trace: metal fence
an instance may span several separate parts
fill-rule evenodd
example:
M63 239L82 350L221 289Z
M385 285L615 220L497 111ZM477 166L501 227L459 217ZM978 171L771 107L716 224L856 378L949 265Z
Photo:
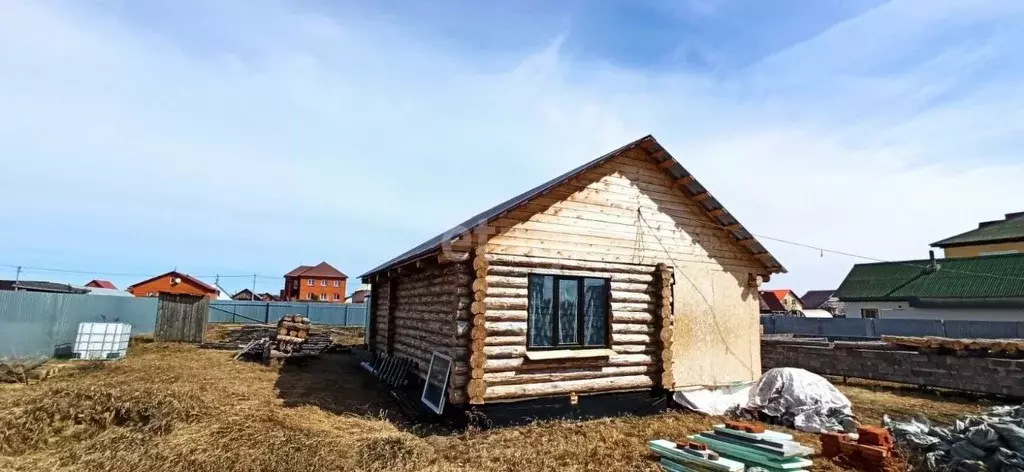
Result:
M895 319L879 319L845 318L823 319L774 316L762 316L761 321L765 334L793 334L848 338L877 338L888 335L897 336L933 336L954 338L999 339L1024 338L1024 322L970 321Z
M20 291L0 291L0 356L50 356L69 348L73 344L79 322L119 322L131 324L134 332L153 332L158 302L156 298L144 298L90 295L40 293Z
M268 323L275 322L285 315L292 314L298 314L309 318L314 325L351 326L364 327L367 314L367 306L363 304L341 304L319 303L284 302L219 301L213 301L210 305L210 313L209 322L214 323Z
M50 356L63 353L74 341L78 324L82 322L118 322L132 324L132 335L154 332L157 317L158 299L99 295L60 294L19 291L0 291L0 356ZM211 301L209 313L209 323L274 323L286 314L299 314L309 317L314 324L338 326L364 326L368 310L365 304L299 303L277 302Z

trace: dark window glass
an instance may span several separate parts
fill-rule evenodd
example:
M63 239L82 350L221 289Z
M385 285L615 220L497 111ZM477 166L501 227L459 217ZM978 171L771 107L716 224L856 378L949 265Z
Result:
M559 308L558 312L559 334L559 344L579 344L578 336L579 304L578 294L579 294L579 279L559 279Z
M606 279L530 274L528 285L528 346L537 348L592 347L606 346L608 338L610 283Z
M553 326L554 276L530 275L528 287L529 316L528 320L530 337L528 345L542 347L554 345Z
M607 279L584 279L584 295L585 299L583 324L584 328L584 344L590 346L598 346L605 345L607 337L608 309L609 303L608 297L609 291L609 284Z

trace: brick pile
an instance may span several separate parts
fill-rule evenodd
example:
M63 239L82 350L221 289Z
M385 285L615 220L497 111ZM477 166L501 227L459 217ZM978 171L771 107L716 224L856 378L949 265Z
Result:
M899 469L894 458L894 439L892 435L886 428L872 427L858 427L858 438L855 442L850 436L838 433L827 433L821 436L822 456L844 467L869 472L895 472Z

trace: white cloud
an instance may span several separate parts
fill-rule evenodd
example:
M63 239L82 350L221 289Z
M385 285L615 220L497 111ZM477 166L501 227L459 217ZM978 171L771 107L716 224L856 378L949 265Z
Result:
M55 3L5 2L0 6L0 70L0 136L3 146L1 184L19 203L0 215L1 243L10 250L0 261L61 267L70 256L90 270L137 271L168 265L279 274L300 263L327 259L349 274L373 266L474 213L637 137L652 133L754 232L882 258L922 257L928 243L1009 211L1024 200L1024 164L1015 155L1020 139L1018 70L969 87L978 73L991 73L1013 50L1016 29L920 53L931 28L1004 21L1005 8L961 11L955 1L924 15L912 2L893 2L786 51L736 76L721 78L631 70L575 61L560 53L558 37L546 49L497 69L494 60L456 55L429 38L411 37L402 27L289 10L287 3L246 3L245 20L221 31L157 31L100 10L61 8ZM854 260L765 241L792 273L774 282L801 290L836 286ZM198 3L209 23L229 22L223 10L207 9ZM899 70L878 70L893 58L903 58ZM207 42L186 41L191 34L211 36ZM912 19L924 26L904 27Z

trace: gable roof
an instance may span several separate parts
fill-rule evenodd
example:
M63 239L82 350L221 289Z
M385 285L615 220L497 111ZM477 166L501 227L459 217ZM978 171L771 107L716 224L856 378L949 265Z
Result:
M1024 254L937 259L938 270L929 270L929 260L923 260L862 264L856 264L835 293L842 301L895 301L929 299L989 299L1024 298Z
M767 308L767 311L776 312L786 312L788 311L782 303L774 291L761 291L760 296L762 304Z
M69 284L49 282L47 281L28 281L0 280L0 290L16 290L42 292L78 294L82 294L89 293L87 289L75 287Z
M803 304L803 302L800 298L796 293L789 289L779 289L770 291L775 294L775 295L780 301L786 297L787 295L791 295Z
M931 244L931 246L941 248L1015 241L1024 241L1024 212L1006 214L1004 220L989 221L980 223L978 228Z
M166 273L152 277L129 286L126 290L129 290L140 285L142 285L163 277L175 276L183 279L183 281L187 280L203 289L205 291L212 293L219 292L218 289L192 276L176 271L171 271Z
M805 309L817 309L824 305L831 298L835 292L835 290L812 290L807 292L800 298Z
M86 287L91 287L109 289L116 290L116 286L112 282L105 280L94 279L85 284Z
M301 265L286 274L285 277L311 276L316 277L327 277L348 278L346 275L329 264L325 262L322 262L314 266Z
M707 216L732 234L736 240L745 242L743 246L749 250L771 273L785 273L786 270L749 231L740 224L703 186L650 135L648 135L608 153L468 219L461 223L361 275L364 278L375 273L428 256L439 250L446 238L455 239L469 232L474 228L488 223L574 178L634 148L642 148L663 169L673 178L688 197L699 195L706 196L698 204L706 212L721 210L720 214Z

